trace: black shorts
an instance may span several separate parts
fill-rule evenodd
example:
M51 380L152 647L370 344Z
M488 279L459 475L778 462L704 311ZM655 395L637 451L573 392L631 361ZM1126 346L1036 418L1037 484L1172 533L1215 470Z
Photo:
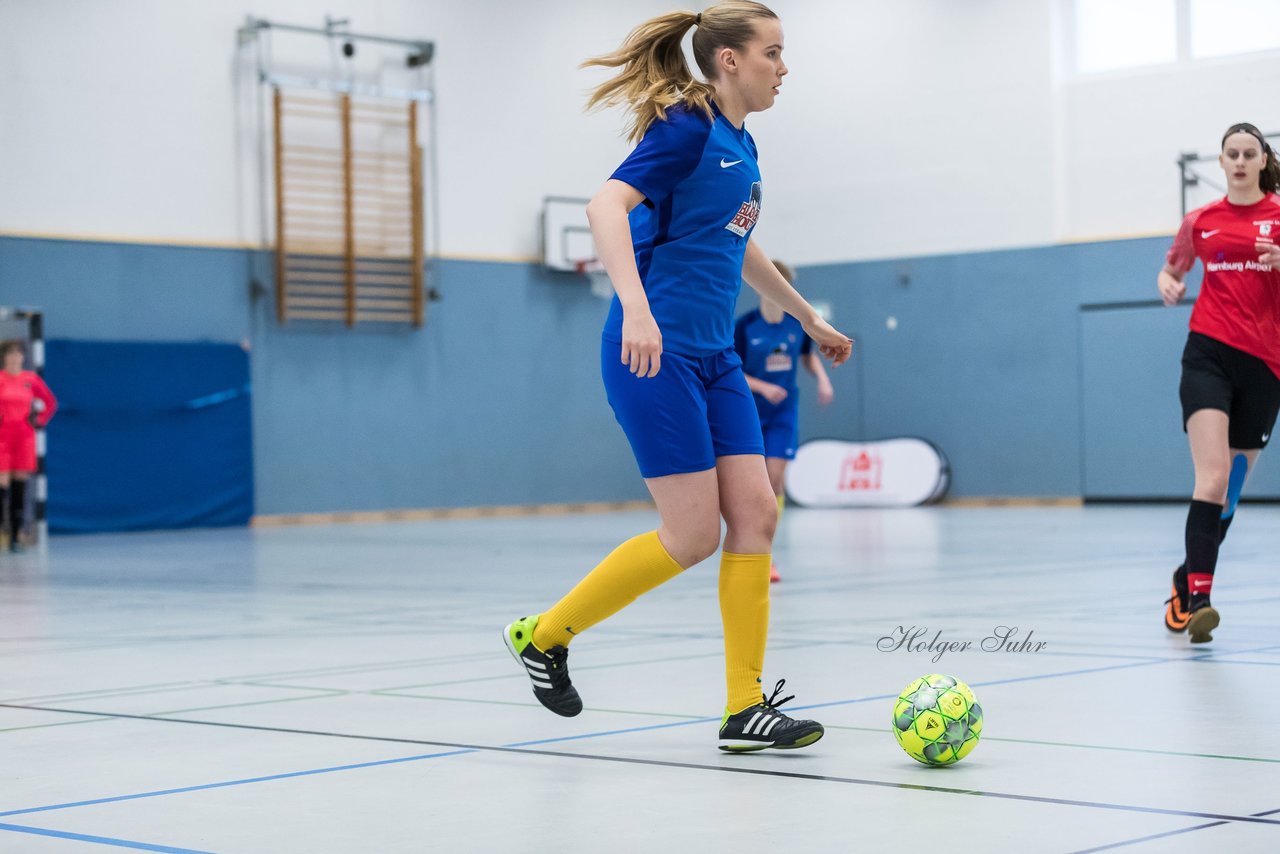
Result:
M1267 445L1280 410L1280 380L1263 360L1200 333L1190 332L1182 358L1182 374L1180 388L1184 430L1191 415L1202 408L1224 411L1229 416L1229 446L1238 450L1260 449Z

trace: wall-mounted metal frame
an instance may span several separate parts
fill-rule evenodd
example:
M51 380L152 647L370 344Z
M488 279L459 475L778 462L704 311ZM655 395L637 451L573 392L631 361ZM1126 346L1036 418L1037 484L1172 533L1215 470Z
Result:
M258 85L259 185L263 245L276 248L276 320L340 320L348 326L367 321L424 323L427 297L435 298L428 263L440 244L433 73L434 41L352 32L348 21L326 17L323 28L286 24L249 15L237 34L241 49L253 49L253 69ZM333 60L327 70L320 61L287 66L274 60L272 35L283 33L328 41ZM337 58L339 45L343 57L350 60L361 46L372 45L383 60L403 51L403 75L390 69L398 84L357 79L353 65ZM374 122L405 135L393 150L361 148L360 132ZM330 120L338 135L318 142L300 130ZM390 232L395 232L395 247L386 244Z

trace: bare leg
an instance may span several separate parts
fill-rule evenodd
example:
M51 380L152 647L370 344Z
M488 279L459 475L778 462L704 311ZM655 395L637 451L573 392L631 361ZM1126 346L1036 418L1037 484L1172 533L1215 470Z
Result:
M777 510L779 524L782 516L785 499L785 473L789 460L778 457L766 457L765 461L771 487L777 499ZM775 560L771 565L770 576L770 582L777 582L782 579Z
M664 547L675 560L686 568L701 562L715 552L720 543L720 487L716 468L699 472L670 475L646 480L646 485L653 497L661 518L658 536Z
M781 497L785 495L785 473L789 460L777 457L767 457L765 461L770 483L775 496Z
M739 554L766 554L771 552L777 519L777 501L763 457L756 455L721 456L717 461L717 474L719 482L719 513L724 517L727 527L724 545L726 551Z

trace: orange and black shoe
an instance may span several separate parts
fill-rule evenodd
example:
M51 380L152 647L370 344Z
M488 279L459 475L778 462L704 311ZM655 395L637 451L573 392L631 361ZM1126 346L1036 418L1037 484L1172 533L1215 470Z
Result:
M1220 623L1220 614L1209 602L1207 596L1202 601L1198 601L1203 597L1197 597L1197 605L1191 612L1187 624L1187 629L1190 643L1195 644L1207 643L1213 641L1212 632Z
M1173 573L1172 594L1166 601L1164 620L1167 629L1172 632L1179 633L1186 631L1191 615L1189 608L1189 594L1185 567L1181 566Z

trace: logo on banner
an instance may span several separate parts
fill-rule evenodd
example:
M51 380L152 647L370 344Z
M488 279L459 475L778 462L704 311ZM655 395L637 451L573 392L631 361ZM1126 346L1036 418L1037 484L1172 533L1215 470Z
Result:
M849 454L842 463L839 484L839 490L843 492L862 491L881 491L883 461L880 455L863 450L857 454Z

